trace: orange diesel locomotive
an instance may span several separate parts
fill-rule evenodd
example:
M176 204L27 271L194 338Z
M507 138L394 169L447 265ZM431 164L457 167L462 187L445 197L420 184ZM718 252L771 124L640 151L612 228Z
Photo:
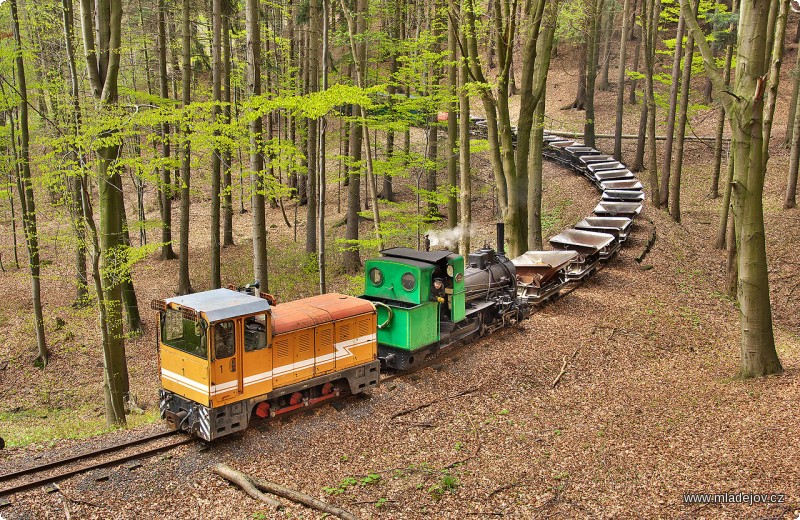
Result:
M380 365L377 355L375 307L371 302L350 296L332 293L275 305L270 305L270 296L255 291L259 296L229 289L218 289L152 302L153 308L159 312L159 358L162 387L160 394L160 413L174 428L190 432L208 441L246 428L253 413L262 418L280 414L336 396L342 391L358 393L378 385Z

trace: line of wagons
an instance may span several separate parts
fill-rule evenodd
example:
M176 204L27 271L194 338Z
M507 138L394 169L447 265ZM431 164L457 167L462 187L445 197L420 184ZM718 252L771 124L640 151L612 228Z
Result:
M365 293L358 297L332 293L277 304L274 297L260 292L257 285L219 289L154 301L150 305L158 314L158 336L161 417L172 427L209 441L245 429L253 418L273 417L336 397L342 393L358 394L378 386L381 370L409 370L452 344L470 341L525 319L533 307L557 296L566 282L583 280L596 271L600 262L610 261L628 237L634 217L640 213L644 196L641 184L625 166L597 150L558 136L545 135L544 155L586 176L603 193L593 215L550 239L553 251L531 251L510 260L503 251L503 226L498 224L497 251L487 245L465 257L449 251L421 251L400 247L380 251L382 256L365 261ZM482 121L473 119L473 131L481 135Z

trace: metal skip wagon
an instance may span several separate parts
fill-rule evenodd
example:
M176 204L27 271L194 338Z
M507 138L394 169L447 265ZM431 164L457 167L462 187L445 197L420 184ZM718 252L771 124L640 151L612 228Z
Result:
M519 297L527 299L529 304L535 304L540 303L557 294L567 281L566 272L569 265L578 257L578 253L574 251L529 251L511 260L516 268L518 285L517 292Z

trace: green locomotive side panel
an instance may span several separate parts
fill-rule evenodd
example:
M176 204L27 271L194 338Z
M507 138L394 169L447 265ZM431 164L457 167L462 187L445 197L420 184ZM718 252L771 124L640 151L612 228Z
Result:
M375 258L366 261L365 268L366 275L364 296L369 299L374 298L401 302L418 305L428 301L430 297L431 280L434 269L433 265L411 260Z
M448 260L448 267L453 266L453 292L450 304L451 321L455 323L464 319L466 314L465 303L466 294L464 274L465 270L465 265L463 256L457 255Z
M439 303L434 301L410 307L401 307L393 305L388 305L391 309L391 317L383 328L379 328L377 334L377 343L397 348L412 351L439 341L440 336ZM386 323L390 311L382 305L377 305L377 321L379 325Z

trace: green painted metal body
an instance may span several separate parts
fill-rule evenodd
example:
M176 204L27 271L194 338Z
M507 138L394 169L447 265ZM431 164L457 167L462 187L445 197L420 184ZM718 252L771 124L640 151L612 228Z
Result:
M392 311L392 317L386 327L377 330L377 340L379 344L410 351L438 342L440 337L439 303L435 301L430 301L419 305L409 306L399 306L388 304ZM384 306L377 306L378 323L385 323L389 311Z
M377 303L377 323L384 326L378 329L377 340L380 345L411 351L427 346L440 341L441 320L459 322L465 318L466 311L464 270L465 262L462 256L446 252L417 252L403 248L385 251L384 256L367 260L365 264L365 289L363 297ZM434 280L442 280L445 289L434 290ZM415 284L409 284L412 276Z
M452 265L454 274L453 279L452 296L448 295L448 304L450 308L450 318L452 322L456 323L464 319L466 314L466 303L465 299L466 295L464 272L465 272L465 264L463 256L458 255L454 255L448 259L448 265Z
M400 259L375 258L367 260L365 264L366 279L365 284L365 296L369 298L375 298L413 304L420 304L429 300L433 272L435 266L412 260ZM408 289L403 286L402 277L410 273L415 279L415 287ZM381 273L382 279L380 283L375 283L371 275L374 268Z

